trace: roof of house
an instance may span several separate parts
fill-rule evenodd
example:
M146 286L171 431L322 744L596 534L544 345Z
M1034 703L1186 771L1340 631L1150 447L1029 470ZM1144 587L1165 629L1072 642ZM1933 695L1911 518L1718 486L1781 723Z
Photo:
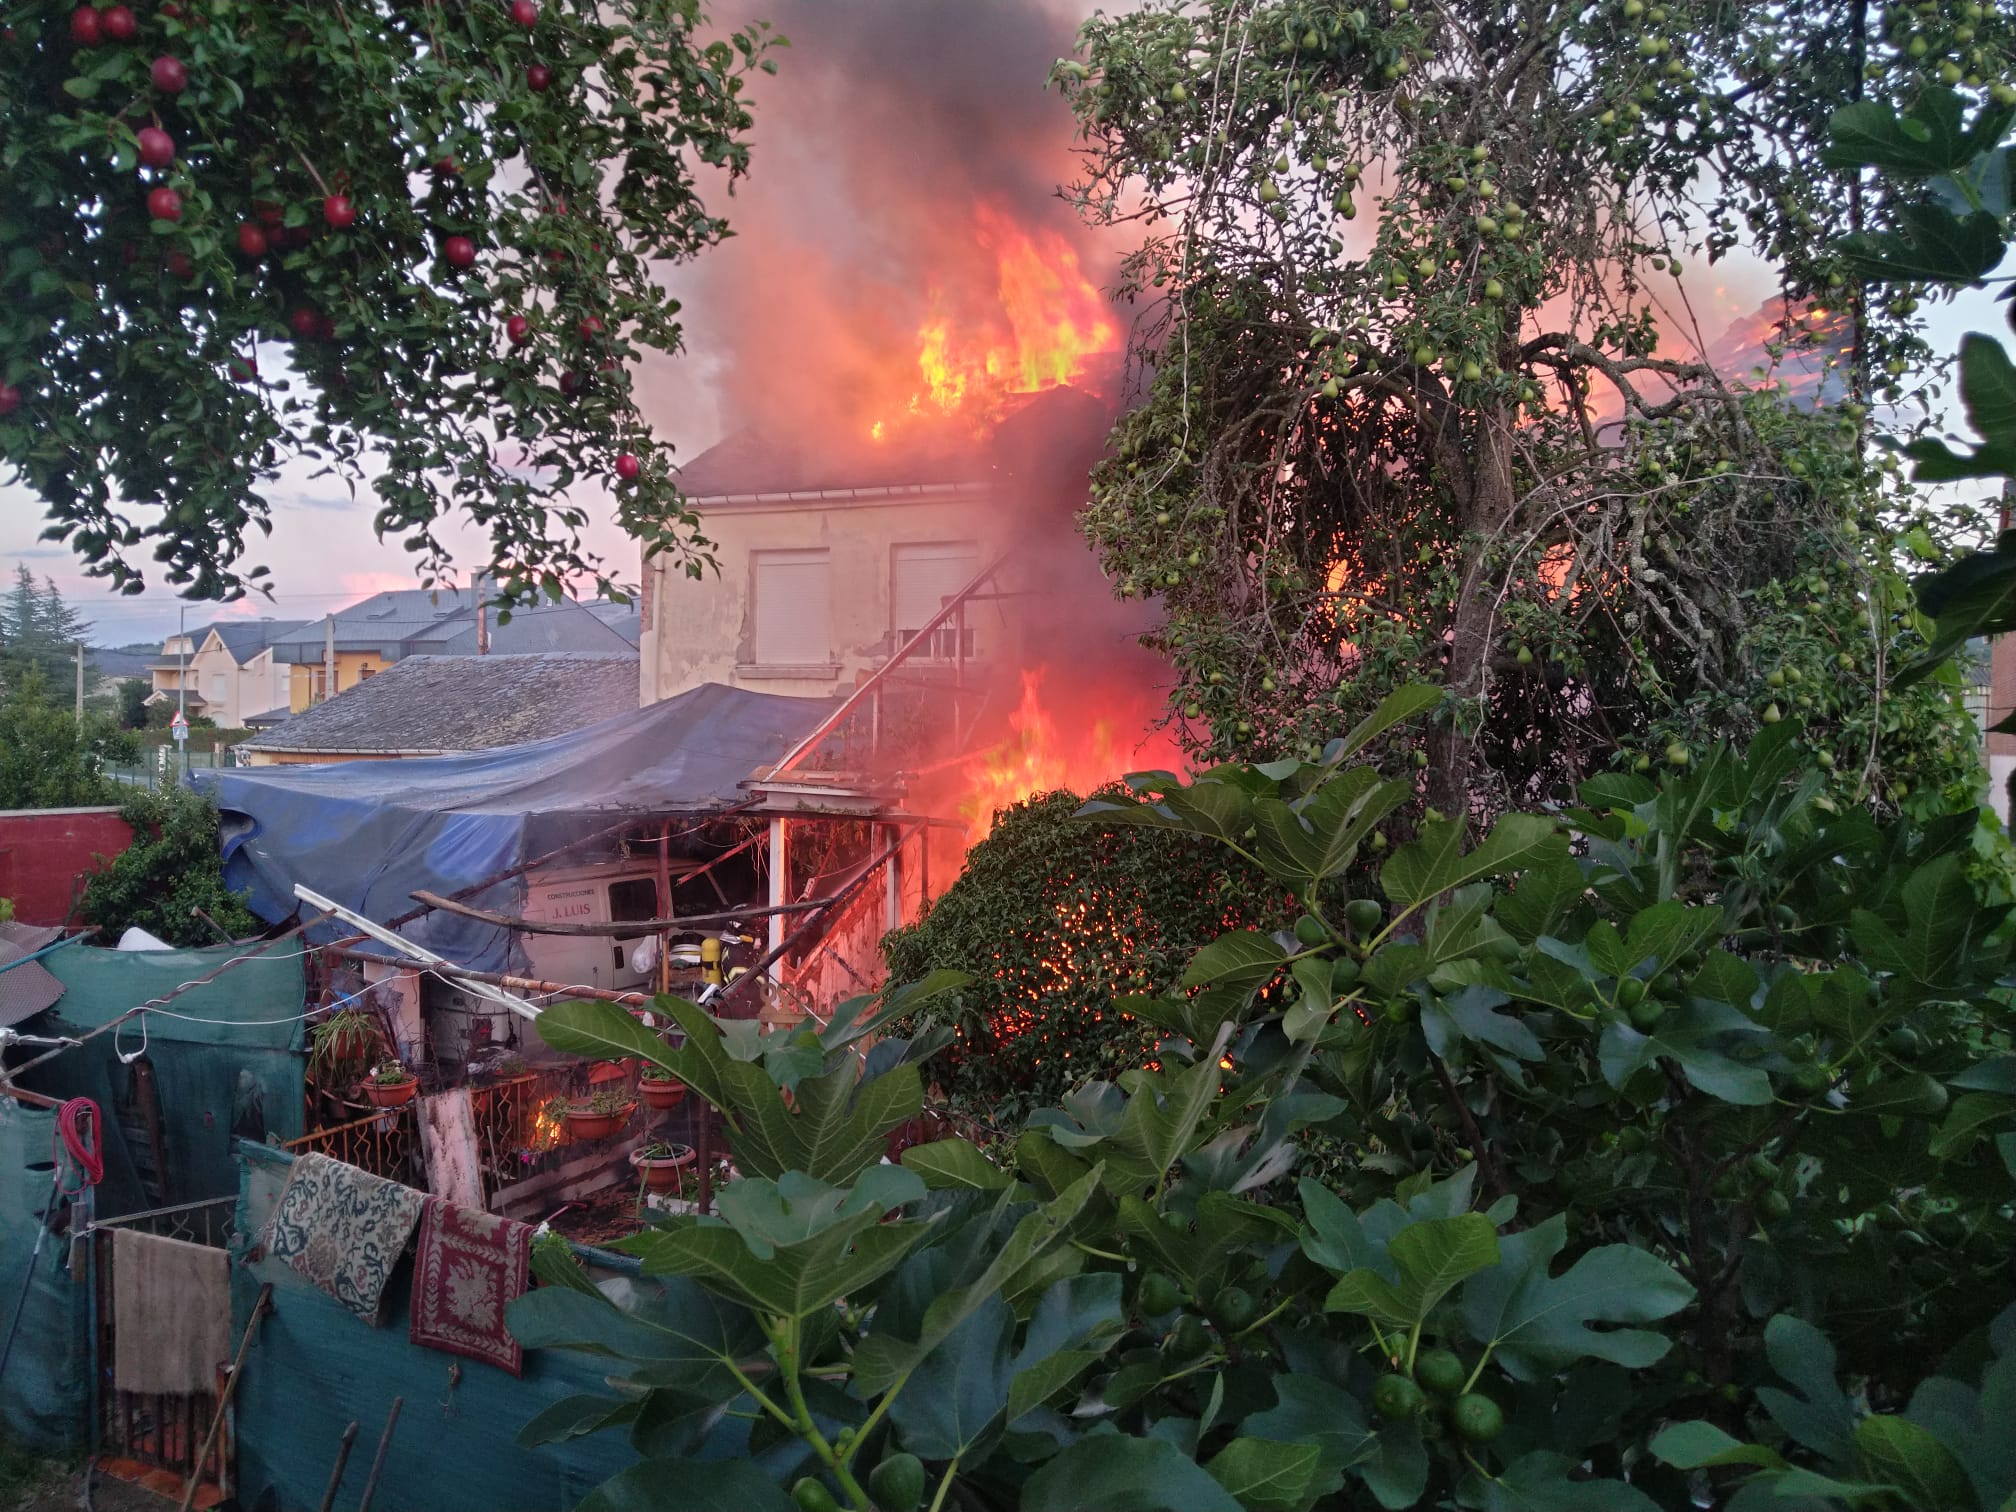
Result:
M242 664L257 656L260 652L301 630L309 622L297 620L259 620L221 621L211 626L235 661Z
M489 650L491 655L557 652L621 655L636 650L637 637L626 638L585 605L572 600L515 610L507 623L493 612L489 629ZM458 614L414 634L404 644L404 655L475 655L478 647L474 614Z
M241 750L336 755L461 753L488 750L559 735L638 707L639 667L634 654L614 655L550 652L513 655L407 657L333 698L305 710L241 746Z
M0 972L0 1026L10 1027L50 1007L61 998L66 988L37 961L30 961ZM0 921L0 967L15 963L63 937L61 926L34 926L12 921Z
M117 679L145 677L158 653L157 649L136 650L125 648L87 649L87 662L100 678Z
M1103 444L1114 415L1114 403L1084 389L1059 387L1016 398L1016 405L988 434L976 435L967 425L953 421L909 424L887 440L836 440L832 435L747 429L730 435L681 468L676 478L683 493L699 501L735 500L756 495L812 494L992 483L1023 474L1032 458L1061 451L1089 466Z

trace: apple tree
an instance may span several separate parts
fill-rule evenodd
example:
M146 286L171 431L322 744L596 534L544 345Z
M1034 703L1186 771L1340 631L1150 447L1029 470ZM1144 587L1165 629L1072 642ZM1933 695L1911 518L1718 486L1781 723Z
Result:
M230 600L258 587L265 570L244 563L249 530L270 528L269 488L282 464L305 459L375 492L377 532L401 540L431 582L449 568L443 526L459 517L488 532L488 567L513 599L582 573L611 584L582 535L588 517L567 491L580 479L606 481L629 531L698 572L706 546L635 406L629 367L645 350L676 350L682 329L654 274L728 234L700 193L704 173L728 183L748 169L746 81L775 41L760 24L711 41L695 0L382 0L321 4L234 0L146 0L101 6L29 0L7 6L0 36L0 168L0 459L46 504L50 534L123 592L144 587L147 557L182 595Z
M1141 305L1142 398L1118 428L1081 522L1120 592L1162 601L1160 640L1180 671L1172 707L1197 746L1215 756L1308 755L1397 684L1442 681L1448 695L1419 751L1429 802L1453 813L1536 802L1593 768L1687 762L1711 740L1800 716L1842 799L1961 801L1979 777L1953 669L1897 698L1885 684L1923 632L1897 564L1907 552L1940 561L1968 519L1926 514L1866 438L1870 404L1898 400L1924 352L1910 283L1866 295L1841 237L1892 233L1889 205L1825 152L1832 110L1869 92L1907 97L1948 83L1982 117L2007 117L2008 22L1969 0L1931 0L1915 8L1677 0L1161 0L1089 23L1056 74L1085 135L1078 203L1093 221L1143 227L1122 288ZM1727 363L1689 273L1739 248L1771 266L1785 296L1774 328L1756 333L1766 372ZM1783 389L1768 360L1800 349L1815 371L1799 393Z

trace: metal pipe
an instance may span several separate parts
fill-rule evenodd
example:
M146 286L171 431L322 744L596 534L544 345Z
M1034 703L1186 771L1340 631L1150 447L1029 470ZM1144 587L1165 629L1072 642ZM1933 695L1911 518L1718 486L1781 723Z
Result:
M905 661L949 617L961 612L966 598L996 574L1007 561L1010 553L1005 550L998 555L958 592L950 597L941 609L905 642L888 661L868 675L842 703L771 770L769 777L773 779L791 770L802 758L839 725L862 699L878 686L891 670Z
M95 936L98 930L94 927L72 936L59 940L14 960L0 964L0 974L18 967L39 959L69 946L81 943Z
M745 973L728 984L715 1004L716 1009L726 1004L745 984L763 977L767 971L823 921L823 914L808 921L772 947L765 956ZM835 894L827 910L839 907L850 899L874 876L877 867L888 860L905 838L900 836L895 846L886 849L867 864L859 875Z

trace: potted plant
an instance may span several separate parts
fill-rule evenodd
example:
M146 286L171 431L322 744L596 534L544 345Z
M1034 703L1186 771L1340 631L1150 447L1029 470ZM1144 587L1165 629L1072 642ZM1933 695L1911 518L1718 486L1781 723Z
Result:
M641 1175L648 1190L661 1193L677 1190L681 1171L695 1161L695 1150L688 1145L655 1141L630 1154L630 1163Z
M375 1069L363 1088L366 1098L373 1106L381 1108L396 1108L410 1102L417 1093L418 1083L412 1072L397 1060L381 1064Z
M678 1106L686 1092L686 1085L665 1068L646 1061L641 1072L637 1090L644 1104L653 1110L664 1111Z
M347 1087L364 1076L381 1047L381 1038L376 1024L365 1010L353 1007L342 1009L312 1026L310 1032L311 1050L308 1069L322 1087L331 1090Z
M598 1092L570 1104L567 1111L567 1130L573 1139L601 1139L615 1133L627 1123L636 1105L635 1099L624 1091L611 1089Z

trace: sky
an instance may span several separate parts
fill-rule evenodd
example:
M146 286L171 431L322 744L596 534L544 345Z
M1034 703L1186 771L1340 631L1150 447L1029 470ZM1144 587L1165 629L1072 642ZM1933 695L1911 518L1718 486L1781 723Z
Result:
M374 538L370 492L299 463L266 492L272 506L271 537L252 536L249 560L269 567L274 595L227 606L181 601L156 582L141 596L119 597L86 575L65 545L39 540L44 521L40 503L21 486L0 483L0 573L12 578L17 562L52 580L92 623L94 645L155 641L174 631L183 612L192 625L231 615L313 619L379 590L417 586L408 552ZM726 420L724 398L738 378L734 335L749 315L731 300L709 299L708 258L731 274L738 260L756 256L753 238L703 254L702 264L670 273L666 287L687 303L687 351L676 358L651 357L637 376L641 407L658 440L687 461L720 438ZM810 208L805 186L833 143L818 127L822 111L794 111L788 93L773 112L766 142L763 97L758 93L755 176L723 204L732 224L740 217L767 239L817 244L832 224L833 205ZM1030 0L1041 44L1017 62L1030 68L1029 97L1014 95L1011 113L1020 136L1054 120L1055 141L1035 156L1046 172L1068 152L1071 120L1054 92L1044 105L1040 75L1050 49L1065 50L1080 7L1069 0ZM844 213L855 227L900 226L916 211L917 174L935 169L880 156L847 164ZM1730 321L1755 309L1769 287L1763 273L1727 264L1686 274L1687 289L1711 342ZM770 88L787 91L794 63L802 79L819 82L818 48L830 43L837 56L852 43L818 36L816 0L770 0L797 45L779 58L784 74ZM2000 310L1987 294L1971 294L1931 312L1933 350L1952 352L1967 329L2004 330ZM635 547L614 527L612 502L598 490L578 491L575 499L597 521L589 540L627 582L640 575ZM461 564L481 561L481 533L452 523L444 532ZM1013 37L984 37L976 29L971 50L980 67L994 67ZM867 13L901 23L912 0L874 0ZM953 66L947 90L966 89ZM956 37L934 39L934 47L959 47ZM774 166L768 192L763 178L766 160ZM270 373L280 356L275 351L261 365ZM827 66L828 83L846 64ZM758 0L732 0L760 11Z

